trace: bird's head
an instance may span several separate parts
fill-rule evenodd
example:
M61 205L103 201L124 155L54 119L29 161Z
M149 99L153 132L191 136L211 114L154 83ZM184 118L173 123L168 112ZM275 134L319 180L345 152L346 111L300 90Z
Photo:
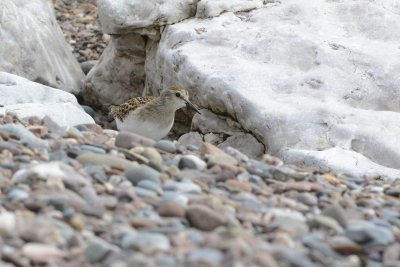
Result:
M199 113L201 113L200 112L196 106L189 101L189 95L187 90L180 86L175 85L171 86L167 89L162 91L160 96L164 101L170 105L176 110L181 108L185 106Z

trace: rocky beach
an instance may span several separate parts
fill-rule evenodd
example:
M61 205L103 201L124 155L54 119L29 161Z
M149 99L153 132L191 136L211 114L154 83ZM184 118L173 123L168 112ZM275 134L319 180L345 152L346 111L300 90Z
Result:
M331 76L310 67L310 61L304 59L313 45L296 39L296 55L288 53L293 63L272 44L276 41L257 33L261 46L251 45L230 35L233 29L252 34L269 17L271 25L305 26L295 21L312 11L338 9L343 16L326 24L352 20L345 13L360 14L367 0L357 0L349 4L318 0L308 5L300 6L289 0L276 1L238 0L192 1L143 1L75 0L34 1L28 5L7 0L0 4L0 39L0 96L0 267L137 267L400 267L400 179L396 122L400 120L394 103L399 99L396 90L395 66L372 60L367 48L328 42L333 51L353 51L351 64L361 64L364 78L350 80L336 69ZM156 141L129 132L118 132L107 114L107 107L129 97L156 93L173 80L187 87L194 102L203 109L196 115L185 110L178 113L173 131L165 140ZM387 35L379 26L379 17L399 16L400 6L388 3L370 3L377 31L373 32L361 22L357 30L368 32L372 46L379 47L382 39L390 45L397 40L397 34ZM274 77L269 101L257 92L260 76L261 62L274 65L286 76ZM344 103L322 90L339 76L346 80L340 90L350 90ZM316 66L343 67L347 59L332 61L330 52L319 53ZM283 81L289 77L296 81L301 75L303 92L291 91ZM309 100L304 102L304 92L325 101L326 111ZM375 88L370 80L375 80L382 90L372 102L369 91ZM300 72L284 71L280 60L298 66ZM273 49L277 55L260 54L264 48ZM27 34L30 43L17 38L21 32ZM243 76L251 87L243 93ZM29 36L30 26L41 30ZM241 56L224 55L233 49ZM360 87L347 89L347 82ZM347 35L355 29L346 25ZM388 56L393 50L377 52ZM324 38L312 32L313 39Z

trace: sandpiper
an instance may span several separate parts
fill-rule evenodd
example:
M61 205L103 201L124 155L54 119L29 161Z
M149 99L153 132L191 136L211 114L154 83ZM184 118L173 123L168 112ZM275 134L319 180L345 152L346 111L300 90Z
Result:
M118 130L133 132L153 139L158 140L166 136L169 132L173 125L174 121L175 112L179 109L185 106L194 110L199 113L201 112L189 101L189 95L186 89L180 86L174 85L161 92L159 97L151 96L135 97L120 105L111 107L111 113L115 118Z

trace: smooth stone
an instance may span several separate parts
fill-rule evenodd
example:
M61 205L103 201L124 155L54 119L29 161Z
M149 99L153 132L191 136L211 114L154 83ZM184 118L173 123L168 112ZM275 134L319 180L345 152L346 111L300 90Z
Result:
M223 261L224 257L223 253L219 250L211 248L201 248L196 250L189 253L187 257L187 262L189 266L194 266L201 265L199 266L217 267L221 266L221 265Z
M136 167L128 170L125 172L127 178L133 185L137 185L140 181L145 180L149 180L155 182L159 184L161 183L160 174L160 173L152 168L145 165L140 165Z
M172 201L180 205L184 208L186 208L187 207L189 202L189 198L186 196L180 193L172 191L165 191L163 195L162 201Z
M91 116L93 119L95 115L95 112L93 108L89 106L85 105L81 105L81 106L85 112Z
M80 63L80 66L82 70L85 75L89 73L89 72L98 62L98 60L90 60Z
M140 232L135 233L129 233L125 235L122 239L121 244L122 248L126 249L130 249L137 250L150 253L159 251L164 252L171 250L171 245L169 239L165 236L161 234L156 233Z
M223 150L228 154L233 157L239 162L247 162L249 159L249 157L240 151L232 147L227 147Z
M156 142L155 147L155 148L171 153L176 153L176 147L174 143L168 140L160 140Z
M28 198L29 197L29 193L24 190L18 188L14 188L10 190L7 195L8 198L14 201L22 201Z
M314 264L308 257L301 252L296 249L290 248L283 248L279 250L275 253L279 255L279 259L285 263L287 263L286 266L307 267L320 267L321 265Z
M209 163L213 165L216 164L220 164L235 165L238 163L236 159L226 153L220 149L213 145L208 143L204 143L200 146L199 150L200 154L206 157L207 158Z
M138 182L136 186L142 188L153 191L154 192L158 194L162 194L163 191L160 185L160 184L150 180L142 180Z
M99 165L114 166L121 169L126 170L133 169L137 167L138 167L138 163L126 160L126 159L121 158L110 155L106 155L91 153L85 153L80 155L75 159L80 163L85 166L90 165Z
M198 229L206 231L211 231L218 227L226 224L228 220L225 216L217 212L206 206L202 205L192 205L187 208L186 217L190 224L192 226Z
M168 191L177 191L183 193L201 193L202 191L201 187L198 185L191 182L169 182L163 185L163 190Z
M207 165L203 160L198 157L194 155L185 155L181 157L179 161L178 166L181 169L194 169L201 170L205 169Z
M167 217L184 217L185 215L185 209L179 204L175 202L171 201L166 201L168 202L162 201L158 206L157 211L160 216Z
M153 140L149 138L145 137L129 132L120 132L116 137L115 141L115 145L118 147L127 148L125 149L130 149L132 148L137 144L144 146L154 146L156 142Z
M151 147L145 147L141 153L140 154L145 157L149 160L149 166L154 168L158 170L160 170L163 162L163 160L159 152L155 148Z
M32 261L38 263L48 263L46 264L54 263L60 261L65 255L66 257L66 253L55 246L46 244L34 243L25 243L21 250L23 255L30 259Z
M87 244L85 250L85 256L86 260L92 263L100 262L112 248L112 245L100 238L96 237L93 237Z
M336 220L330 217L322 215L315 215L309 222L310 227L325 227L325 228L334 230L337 233L342 233L343 231L343 229Z
M347 237L345 236L335 236L331 238L330 238L328 242L328 243L331 247L331 248L340 253L345 254L358 254L362 252L362 247Z
M233 147L233 148L238 150L251 158L259 158L264 154L265 150L265 149L264 145L257 140L254 136L248 133L236 133L231 136L227 138L224 142L218 145L218 147L224 150L229 147Z
M95 153L100 154L106 154L106 151L102 148L90 145L84 145L80 146L80 149L86 151Z
M288 232L289 233L294 236L303 236L309 233L311 231L310 230L307 224L298 220L294 220L289 218L278 218L273 221L267 225L267 228L271 230L271 231L275 231L276 229L280 229L280 231Z
M230 180L226 180L224 184L229 190L234 191L239 191L250 192L252 191L252 187L250 183L246 181L241 181L233 179L228 179Z
M190 145L194 146L199 147L203 142L202 136L197 132L189 132L179 137L178 141L178 145L186 147Z
M267 211L273 215L274 215L275 218L289 218L293 220L297 220L303 222L307 221L303 214L297 211L289 209L281 208L269 208Z
M0 235L2 236L6 236L14 234L16 230L17 226L17 216L13 213L5 211L1 212L0 213Z
M360 221L360 222L349 224L346 230L346 234L350 239L359 244L363 246L364 249L373 248L378 247L385 246L393 242L394 242L395 238L392 230L390 225L381 221L373 221L368 222L364 221Z
M135 187L135 193L140 197L145 198L156 199L158 198L157 193L151 190L146 189L138 187Z
M344 209L339 205L335 204L325 208L322 212L322 215L328 216L336 220L342 227L346 227L347 225L347 220L346 215Z
M393 265L394 266L399 265L400 261L400 245L399 243L395 243L385 248L383 255L383 263L387 266Z

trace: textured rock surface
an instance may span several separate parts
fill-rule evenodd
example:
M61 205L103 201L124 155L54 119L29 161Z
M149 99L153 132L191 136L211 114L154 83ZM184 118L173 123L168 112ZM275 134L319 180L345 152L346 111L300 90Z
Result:
M193 89L191 93L200 105L220 114L228 114L265 144L269 152L282 158L289 162L368 177L377 176L400 177L400 144L397 140L400 133L398 75L400 56L398 48L400 27L399 6L394 1L376 2L361 0L348 2L326 1L320 0L300 3L294 0L267 3L263 8L240 14L226 12L214 18L205 20L189 19L167 27L162 34L161 42L147 53L146 66L147 84L155 88L161 88L171 83L179 83Z
M71 49L65 41L59 26L56 21L51 1L40 0L26 1L20 1L4 0L0 2L1 17L0 18L1 23L0 34L0 71L9 72L46 85L74 93L78 93L83 84L84 75L77 61L72 54Z
M6 111L15 113L22 118L35 115L41 118L48 116L60 126L72 126L82 124L94 123L94 121L82 108L78 103L74 95L63 91L32 82L24 78L4 72L0 72L0 100L4 108L0 108Z
M107 33L115 34L118 33L125 33L137 29L151 27L158 27L163 25L175 23L192 16L195 11L197 0L170 0L166 1L150 0L145 2L138 0L99 0L98 2L97 0L99 17L102 23L103 30Z

